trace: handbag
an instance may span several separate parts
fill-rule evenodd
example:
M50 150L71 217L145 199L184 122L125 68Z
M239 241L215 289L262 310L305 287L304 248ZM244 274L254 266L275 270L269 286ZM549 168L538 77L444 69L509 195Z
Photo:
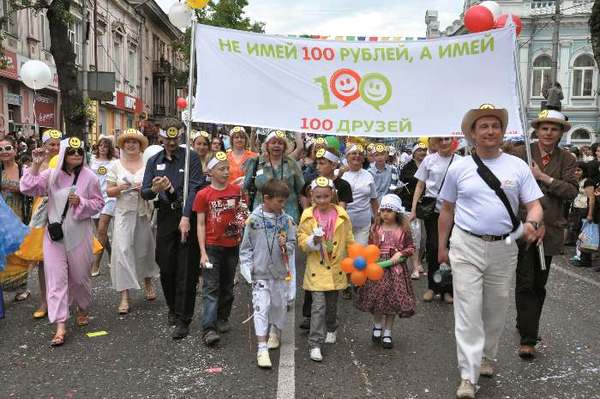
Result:
M64 233L62 229L62 224L65 218L68 211L69 205L68 199L67 199L61 218L60 222L49 223L47 227L48 233L52 241L61 241L64 237ZM80 171L79 169L75 174L75 176L71 190L75 187L77 182Z
M582 227L578 242L579 246L579 250L583 252L593 252L597 251L600 243L600 237L599 228L598 224L590 222L585 218L582 222Z
M419 200L416 207L416 217L423 220L432 218L437 212L436 206L437 202L437 197L432 197L422 196ZM438 196L440 192L443 187L448 170L454 159L454 153L444 174L442 181L438 190L437 194Z

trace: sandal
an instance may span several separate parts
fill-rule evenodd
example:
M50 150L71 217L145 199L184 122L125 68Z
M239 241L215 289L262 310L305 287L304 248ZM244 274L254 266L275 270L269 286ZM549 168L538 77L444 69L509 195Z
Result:
M46 317L47 315L47 310L43 308L38 308L33 314L33 318L36 319L42 319Z
M382 338L381 336L382 328L379 328L373 327L372 332L372 342L375 343L380 343ZM375 335L376 330L380 332L380 335L378 336Z
M19 302L27 300L31 295L31 291L27 290L20 293L17 293L14 298L15 303L16 302Z
M76 322L79 327L87 326L89 323L89 315L81 313L78 313L76 318Z
M150 284L145 286L145 299L148 301L152 301L156 299L157 297L156 291L154 285L152 284Z
M61 346L65 343L66 331L64 331L60 333L57 332L52 339L50 343L50 346L55 347Z
M382 347L385 349L392 349L393 347L392 337L390 336L384 336L382 339Z

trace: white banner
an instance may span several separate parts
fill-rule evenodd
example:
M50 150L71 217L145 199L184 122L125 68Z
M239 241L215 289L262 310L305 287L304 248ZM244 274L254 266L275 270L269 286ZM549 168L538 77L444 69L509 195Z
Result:
M368 136L372 137L447 136L462 135L460 131L461 120L467 110L489 104L509 110L508 135L522 134L516 73L514 29L508 28L482 33L425 41L389 42L345 42L287 38L199 25L196 30L197 72L196 100L193 111L193 121L250 126L327 134Z

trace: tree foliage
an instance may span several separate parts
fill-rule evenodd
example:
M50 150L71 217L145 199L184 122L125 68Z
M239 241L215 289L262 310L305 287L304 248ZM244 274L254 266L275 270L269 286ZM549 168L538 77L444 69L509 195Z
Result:
M35 12L45 11L49 27L51 44L50 49L57 71L59 87L61 93L62 113L66 128L66 134L70 136L76 136L83 138L87 125L86 107L83 98L83 94L77 83L78 70L76 64L76 57L73 46L68 35L69 25L74 20L70 10L73 0L8 0L10 12L12 13L31 8ZM0 24L4 23L9 15L4 15L0 20ZM2 56L1 40L0 36L0 56Z

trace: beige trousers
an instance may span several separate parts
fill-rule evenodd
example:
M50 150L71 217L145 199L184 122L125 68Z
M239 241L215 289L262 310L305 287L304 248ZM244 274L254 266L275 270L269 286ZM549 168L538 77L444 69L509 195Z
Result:
M470 380L474 385L478 381L481 362L483 356L489 359L494 359L497 353L499 340L504 326L509 299L510 288L516 268L518 248L514 240L509 246L503 241L487 242L477 237L472 236L455 226L452 232L449 256L452 269L454 294L455 333L457 348L458 364L462 379Z

